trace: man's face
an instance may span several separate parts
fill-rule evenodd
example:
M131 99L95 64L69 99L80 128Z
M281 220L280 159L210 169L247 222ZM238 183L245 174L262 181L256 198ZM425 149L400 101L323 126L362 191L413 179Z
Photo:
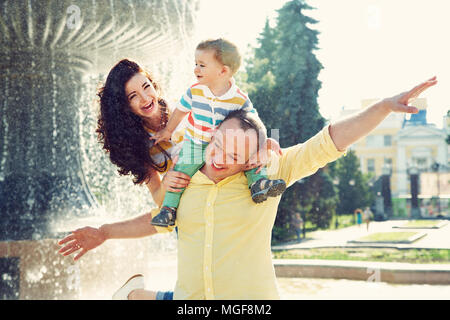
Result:
M240 128L238 119L231 119L222 123L214 135L206 150L205 158L206 156L205 164L203 169L208 177L216 183L241 171L247 170L249 158L257 152L257 135L255 130L244 130Z

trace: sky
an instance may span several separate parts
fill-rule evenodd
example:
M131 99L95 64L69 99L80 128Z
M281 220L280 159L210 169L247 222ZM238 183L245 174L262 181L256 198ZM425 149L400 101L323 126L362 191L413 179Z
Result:
M448 97L450 93L450 20L448 16L450 9L450 0L305 0L308 4L317 9L305 12L319 22L312 27L319 31L319 48L315 53L324 67L319 76L322 86L319 92L318 102L321 114L328 120L338 120L342 108L351 109L360 109L362 99L389 97L407 90L435 75L439 83L422 94L428 101L427 121L442 128L442 118L450 108ZM197 20L197 32L195 40L209 38L226 37L237 44L245 57L249 54L248 45L255 46L267 18L274 24L277 14L276 10L283 6L288 0L201 0Z

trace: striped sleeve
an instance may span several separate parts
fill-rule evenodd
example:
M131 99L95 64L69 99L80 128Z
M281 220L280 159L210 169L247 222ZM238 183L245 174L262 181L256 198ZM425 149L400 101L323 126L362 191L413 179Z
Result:
M253 106L252 102L247 98L245 102L242 106L242 109L245 111L255 113L257 114L257 112L255 108Z
M184 112L188 112L191 111L192 107L192 97L191 88L188 88L187 92L182 96L177 106L178 109Z
M244 103L242 104L241 109L247 112L257 113L251 101L247 95L248 94L243 93L238 87L237 91L237 95L244 99Z

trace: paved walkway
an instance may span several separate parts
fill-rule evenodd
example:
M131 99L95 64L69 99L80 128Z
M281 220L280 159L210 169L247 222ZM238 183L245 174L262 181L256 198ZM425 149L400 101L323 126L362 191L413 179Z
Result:
M281 300L314 300L321 299L326 300L330 299L335 300L416 300L448 300L450 296L450 285L399 284L395 284L384 282L361 281L344 279L303 278L277 278ZM366 312L370 312L369 308Z
M450 285L450 264L439 264L431 263L425 264L386 262L356 261L300 259L274 259L274 265L277 277L327 278L372 281L381 281L390 283L409 284L427 284Z
M446 220L447 224L439 229L401 229L392 227L404 225L408 221L402 220L391 220L380 222L371 222L368 232L364 223L359 228L357 225L336 230L318 231L307 233L306 238L299 242L291 242L272 246L272 250L302 249L309 248L332 247L381 247L404 248L431 248L450 249L450 221ZM350 243L347 241L356 240L372 233L385 232L408 232L410 231L425 232L426 236L409 244L383 243Z

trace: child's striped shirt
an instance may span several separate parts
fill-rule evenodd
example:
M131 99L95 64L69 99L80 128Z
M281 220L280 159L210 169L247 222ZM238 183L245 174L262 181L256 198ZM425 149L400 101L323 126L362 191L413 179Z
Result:
M224 119L230 112L240 109L251 112L256 112L250 100L235 84L234 79L231 79L231 88L223 95L217 98L207 86L198 84L192 85L181 98L177 108L184 112L190 112L188 116L185 137L197 144L208 144L212 137L213 131Z

